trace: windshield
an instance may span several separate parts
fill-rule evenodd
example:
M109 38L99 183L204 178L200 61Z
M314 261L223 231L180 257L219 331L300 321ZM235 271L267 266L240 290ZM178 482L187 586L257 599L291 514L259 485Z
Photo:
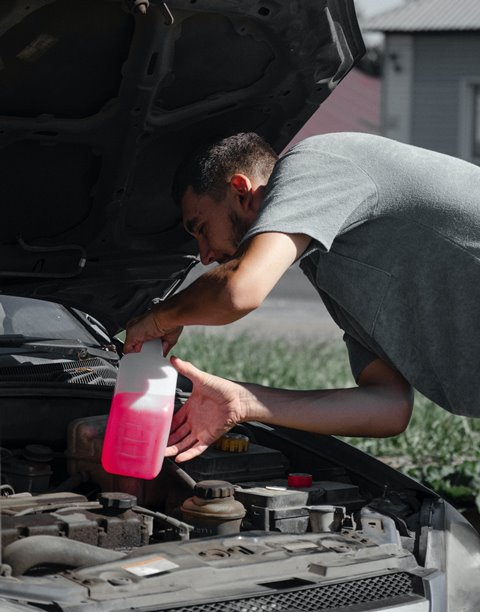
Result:
M14 336L25 337L25 341L32 337L36 340L69 340L92 346L100 346L99 342L94 338L67 309L57 303L23 297L0 295L0 342L3 337Z

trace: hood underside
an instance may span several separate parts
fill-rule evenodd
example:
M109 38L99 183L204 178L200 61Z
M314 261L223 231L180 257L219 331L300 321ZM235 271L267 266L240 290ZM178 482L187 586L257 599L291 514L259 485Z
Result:
M240 131L257 131L280 152L365 51L351 0L307 0L287 2L248 0L176 0L165 3L151 1L146 13L129 11L129 3L115 0L4 0L0 7L0 150L2 218L0 229L0 285L4 293L48 299L81 308L100 319L112 333L118 331L130 317L145 309L154 297L163 297L177 288L196 261L196 246L182 228L180 212L170 198L171 177L178 163L193 148L209 139Z

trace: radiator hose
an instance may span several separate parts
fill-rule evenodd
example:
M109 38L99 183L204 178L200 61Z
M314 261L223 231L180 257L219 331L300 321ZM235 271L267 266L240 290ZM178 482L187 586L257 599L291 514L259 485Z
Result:
M3 563L12 567L12 576L21 576L34 567L40 565L57 565L72 568L77 568L81 566L88 566L115 561L124 557L126 553L101 548L85 543L56 536L39 535L25 538L13 542L5 547L3 555Z

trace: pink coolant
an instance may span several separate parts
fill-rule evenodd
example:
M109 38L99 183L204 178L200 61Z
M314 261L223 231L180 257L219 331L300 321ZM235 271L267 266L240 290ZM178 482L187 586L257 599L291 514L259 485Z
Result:
M169 434L173 414L174 398L165 396L126 392L122 392L114 395L112 402L102 450L102 465L107 472L138 478L151 479L157 476L160 471Z

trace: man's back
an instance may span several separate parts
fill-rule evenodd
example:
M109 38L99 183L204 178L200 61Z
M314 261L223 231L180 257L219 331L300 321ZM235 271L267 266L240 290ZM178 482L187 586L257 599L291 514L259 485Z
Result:
M441 405L456 413L478 415L480 410L480 357L477 348L480 341L480 317L477 313L480 296L479 272L480 268L480 169L460 160L374 136L359 134L333 134L311 138L298 144L278 163L267 188L263 210L247 236L266 231L307 234L314 238L301 263L303 270L317 288L335 320L346 332L353 372L356 376L366 364L377 356L392 364L417 388Z

